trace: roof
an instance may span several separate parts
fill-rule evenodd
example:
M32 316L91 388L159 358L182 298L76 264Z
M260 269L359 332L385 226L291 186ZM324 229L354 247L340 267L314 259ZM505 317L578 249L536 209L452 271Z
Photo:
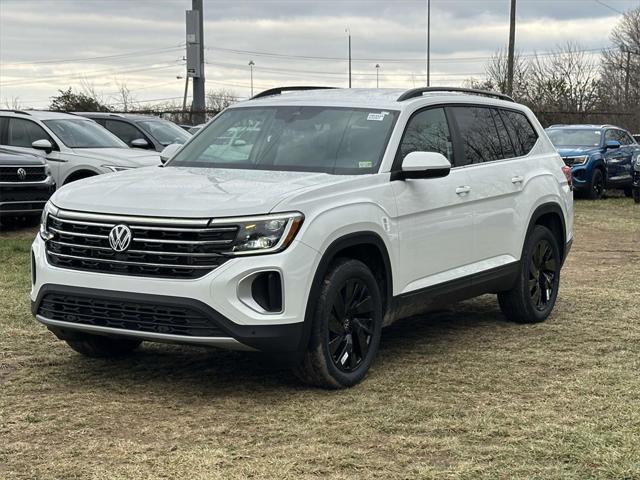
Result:
M121 118L131 120L141 120L160 119L160 117L149 115L126 113L97 112L77 112L77 115L84 116L90 118Z
M40 110L1 110L0 115L6 115L14 117L20 117L27 118L31 117L39 120L62 119L71 119L73 118L78 119L78 116L70 113L59 112Z
M554 124L546 128L549 129L560 129L564 128L579 129L595 129L612 128L623 129L614 125L606 124Z
M377 108L391 110L402 110L418 102L422 104L450 102L455 103L471 99L475 103L485 103L491 105L501 105L513 107L516 103L467 93L451 92L428 92L423 95L403 101L397 101L408 90L404 89L373 89L343 88L339 89L308 90L287 92L244 101L234 104L231 108L268 105L305 105L340 106L370 108Z

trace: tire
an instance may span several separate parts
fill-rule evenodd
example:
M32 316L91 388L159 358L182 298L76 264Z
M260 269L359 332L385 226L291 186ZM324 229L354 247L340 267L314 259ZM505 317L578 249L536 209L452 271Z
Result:
M498 293L498 299L501 310L508 320L517 323L537 323L546 320L553 309L557 298L562 260L557 240L549 229L537 224L526 241L520 263L520 270L517 282L511 290Z
M624 193L625 197L630 198L633 196L633 188L631 187L628 187L624 188Z
M339 259L333 263L325 277L314 308L309 345L300 364L294 368L294 372L299 379L308 384L325 388L336 389L353 386L363 379L376 356L379 345L382 327L382 300L379 286L373 274L365 264L357 260L349 259Z
M634 188L633 191L633 198L635 203L640 203L640 188Z
M137 348L143 342L140 340L125 338L116 338L104 336L85 334L79 334L73 338L65 340L70 347L77 352L88 357L97 358L115 358L125 356Z
M603 198L604 192L604 178L601 170L596 168L593 173L588 193L588 198L592 200L598 200Z

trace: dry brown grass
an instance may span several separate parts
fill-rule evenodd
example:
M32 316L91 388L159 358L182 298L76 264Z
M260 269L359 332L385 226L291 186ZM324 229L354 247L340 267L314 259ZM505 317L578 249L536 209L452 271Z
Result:
M28 302L29 233L3 234L0 243L0 296L0 478L87 479L384 478L587 478L640 479L640 289L638 279L640 260L640 209L627 199L576 203L576 242L563 274L561 295L553 316L543 325L517 326L504 321L491 295L461 303L442 313L402 321L384 332L379 358L365 382L351 390L332 392L301 387L283 367L252 354L147 344L134 357L113 362L90 360L77 355L31 319Z

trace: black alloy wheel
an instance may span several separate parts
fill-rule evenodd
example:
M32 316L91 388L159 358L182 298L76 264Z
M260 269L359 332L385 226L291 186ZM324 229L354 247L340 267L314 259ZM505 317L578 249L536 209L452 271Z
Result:
M554 257L554 252L552 247L548 240L542 238L534 248L529 267L529 290L532 303L535 308L540 311L544 311L553 297L555 287L556 283L555 280L557 269L557 261Z

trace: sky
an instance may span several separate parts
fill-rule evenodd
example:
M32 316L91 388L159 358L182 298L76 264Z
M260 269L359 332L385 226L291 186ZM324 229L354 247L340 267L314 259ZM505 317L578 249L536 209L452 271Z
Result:
M248 61L254 61L254 91L284 85L348 86L348 50L347 29L352 33L353 87L376 87L376 63L380 87L409 88L426 84L426 0L288 0L204 0L205 32L206 90L227 89L239 98L247 98L251 92ZM107 103L119 108L119 87L125 85L139 106L168 101L180 102L184 91L185 61L185 10L191 9L191 0L0 0L0 108L17 102L21 108L45 108L59 89L91 87ZM482 79L486 62L493 53L507 47L510 0L431 0L431 85L459 86L471 77ZM597 55L601 49L610 47L609 34L625 10L640 7L640 0L517 0L516 48L521 54L546 53L567 42L575 42L590 55Z

